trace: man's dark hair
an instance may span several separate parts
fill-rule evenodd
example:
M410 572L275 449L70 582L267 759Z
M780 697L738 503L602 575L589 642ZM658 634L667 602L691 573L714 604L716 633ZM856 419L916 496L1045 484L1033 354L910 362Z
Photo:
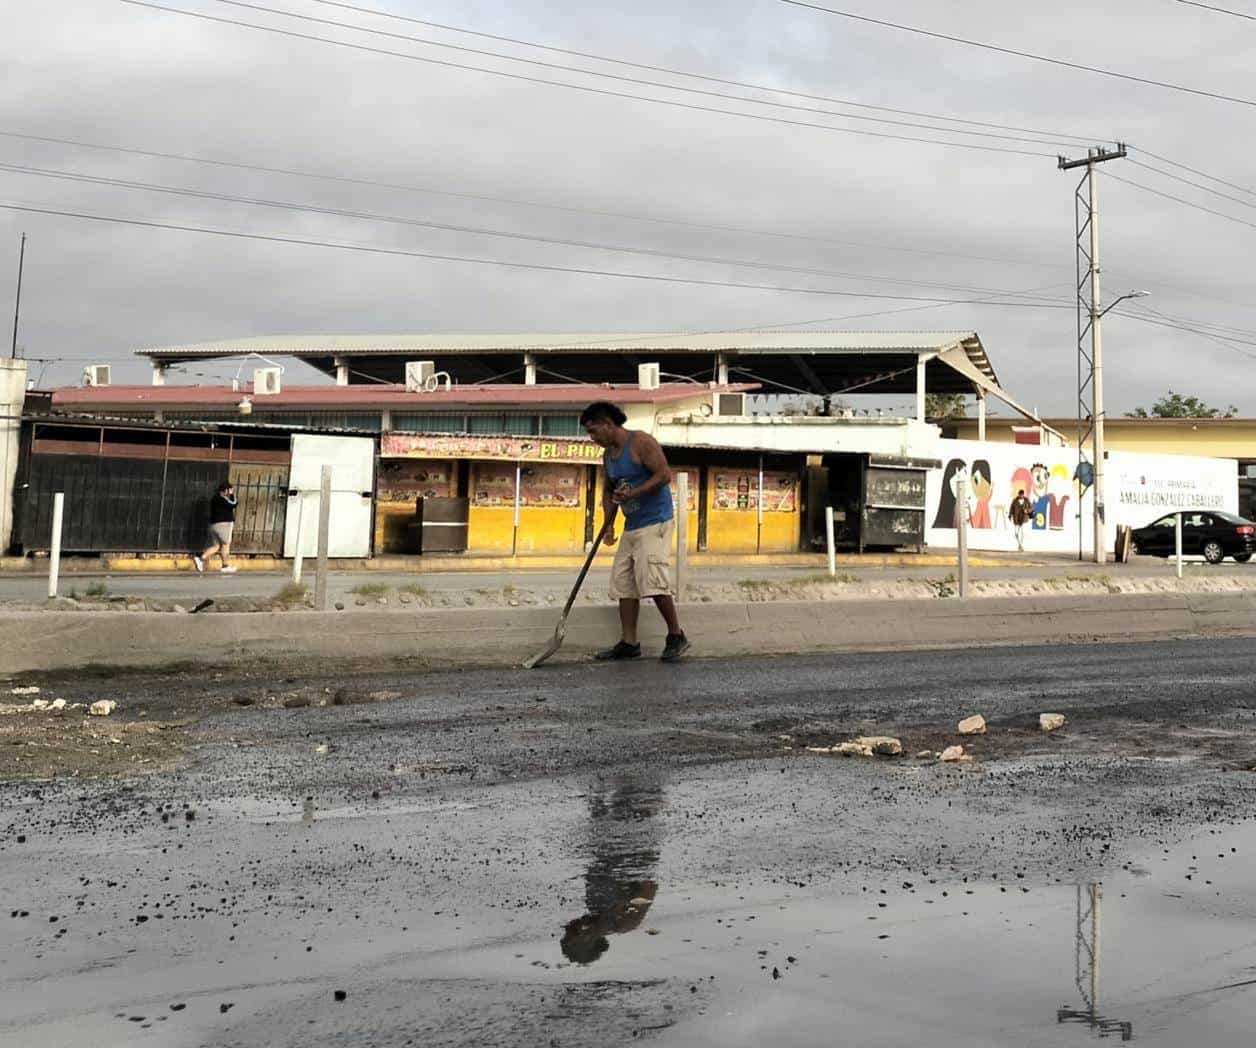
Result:
M592 422L603 420L609 421L619 426L624 425L627 420L626 414L615 404L603 400L589 404L581 413L579 421L582 426Z
M224 481L218 485L217 492L220 494L232 489L233 485L228 481Z

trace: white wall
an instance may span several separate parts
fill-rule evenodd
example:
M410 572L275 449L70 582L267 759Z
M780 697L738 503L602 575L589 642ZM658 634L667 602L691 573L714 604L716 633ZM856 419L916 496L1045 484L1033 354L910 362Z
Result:
M14 484L17 472L21 413L24 402L27 372L27 364L24 360L0 359L0 556L8 551L12 535Z
M670 446L702 445L769 452L798 453L846 452L909 456L937 457L936 446L940 440L938 426L907 419L877 420L851 420L822 417L743 417L733 418L697 418L659 421L653 431L661 443Z
M1083 494L1074 478L1078 462L1076 449L961 440L940 440L936 451L944 466L930 473L927 480L926 540L930 546L955 547L956 531L949 525L954 504L948 492L957 467L966 470L969 477L969 546L974 549L1008 551L1016 549L1014 532L1006 511L1020 485L1038 511L1025 532L1025 549L1030 552L1075 553L1080 549L1093 555L1093 491ZM1160 514L1176 509L1211 508L1237 513L1237 461L1230 459L1110 452L1107 463L1107 492L1106 549L1114 549L1116 525L1139 527L1152 523ZM985 463L992 486L982 499L974 489L974 474Z

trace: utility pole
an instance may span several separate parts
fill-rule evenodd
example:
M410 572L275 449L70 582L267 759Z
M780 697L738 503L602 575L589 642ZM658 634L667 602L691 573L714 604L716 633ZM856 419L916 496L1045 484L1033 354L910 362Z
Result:
M15 359L17 355L18 328L20 315L20 304L26 234L22 232L20 244L19 263L17 274L17 282L11 352L11 359Z
M1099 253L1099 230L1095 168L1097 164L1127 156L1126 145L1119 143L1114 151L1102 146L1089 149L1086 158L1072 160L1058 156L1059 171L1086 167L1086 174L1075 191L1075 216L1077 252L1078 336L1078 479L1084 483L1085 443L1090 438L1093 469L1094 562L1102 565L1106 560L1105 521L1105 456L1100 274ZM1081 554L1079 522L1079 559Z

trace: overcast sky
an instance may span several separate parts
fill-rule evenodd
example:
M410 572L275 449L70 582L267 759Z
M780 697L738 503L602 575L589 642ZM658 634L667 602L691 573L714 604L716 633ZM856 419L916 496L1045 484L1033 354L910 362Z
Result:
M174 195L0 170L0 201L171 224L539 264L867 294L866 298L643 281L297 246L0 210L0 298L6 347L20 232L29 234L20 341L28 357L64 360L32 371L48 385L76 382L82 361L125 363L137 348L264 334L475 331L714 330L791 325L857 329L976 329L1005 387L1045 414L1072 414L1076 387L1075 316L1069 309L923 304L872 295L969 299L1012 290L1067 306L1073 291L1073 173L1056 170L1056 139L1123 141L1256 190L1256 108L1001 55L764 0L592 4L563 0L470 3L355 0L360 6L656 65L875 105L1050 132L1032 143L905 128L616 82L299 21L209 0L160 0L170 6L423 56L635 94L840 127L1026 150L1030 156L892 140L657 105L331 46L104 0L4 0L0 37L0 130L414 187L393 189L0 137L0 162L244 197L759 264L760 268L550 244ZM1232 201L1117 160L1103 169L1252 223L1231 221L1101 178L1105 299L1135 288L1154 292L1128 308L1219 326L1245 346L1111 315L1104 325L1109 412L1123 411L1175 388L1256 416L1256 297L1251 293L1256 195L1210 182ZM1224 94L1255 97L1256 23L1168 0L1058 0L1057 4L845 0L855 12ZM838 111L841 107L578 59L297 0L255 0L258 5L434 40L685 86ZM441 196L425 188L675 221L683 225ZM114 378L147 381L147 366L129 363ZM693 228L693 224L741 227L790 237ZM1199 182L1198 177L1138 153L1136 159ZM847 108L843 111L926 123L918 118ZM1256 14L1253 0L1222 5Z

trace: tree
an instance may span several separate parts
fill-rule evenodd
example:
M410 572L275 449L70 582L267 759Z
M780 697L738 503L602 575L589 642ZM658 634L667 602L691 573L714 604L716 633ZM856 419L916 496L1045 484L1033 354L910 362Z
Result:
M967 414L964 394L946 394L926 393L925 400L925 414L928 419L944 420L964 418Z
M1131 412L1125 412L1125 418L1233 418L1238 415L1238 409L1233 404L1224 410L1208 406L1196 396L1183 395L1170 390L1167 395L1157 400L1150 409L1139 407Z

